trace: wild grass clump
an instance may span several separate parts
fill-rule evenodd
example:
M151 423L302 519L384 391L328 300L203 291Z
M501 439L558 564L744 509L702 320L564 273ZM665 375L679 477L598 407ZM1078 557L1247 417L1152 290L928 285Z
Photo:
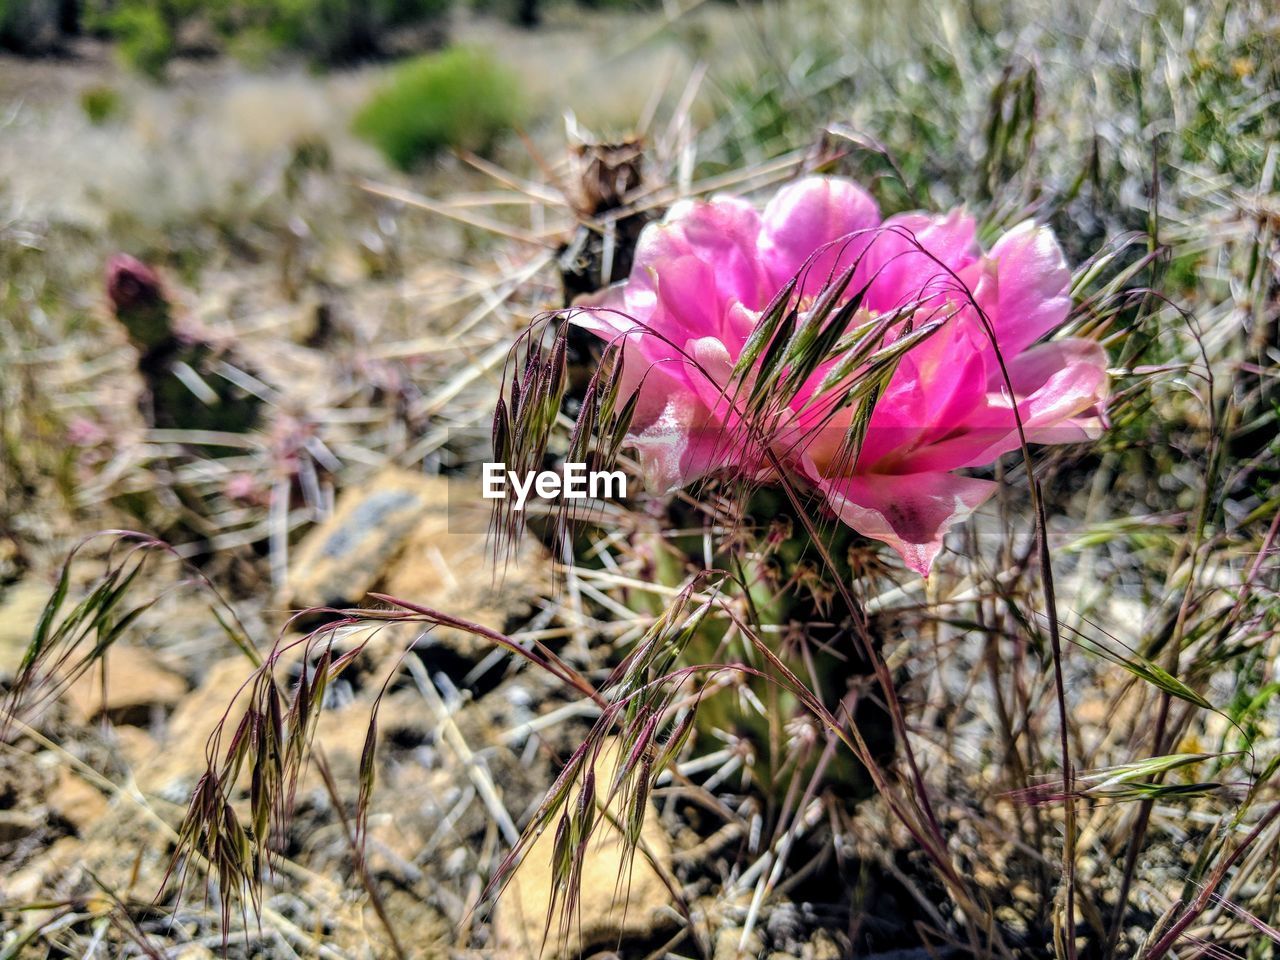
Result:
M386 85L371 98L355 119L355 133L375 145L394 166L407 171L448 148L486 154L502 136L518 124L523 114L516 79L482 50L460 47L424 56L398 67Z

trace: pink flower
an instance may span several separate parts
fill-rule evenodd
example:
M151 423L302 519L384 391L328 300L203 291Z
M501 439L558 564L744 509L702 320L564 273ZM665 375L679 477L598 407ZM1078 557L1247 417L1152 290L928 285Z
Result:
M729 471L769 479L782 470L816 489L832 511L860 533L893 545L911 569L927 574L947 532L990 497L997 484L954 472L986 465L1019 446L1018 418L1030 443L1067 443L1096 438L1105 426L1106 356L1098 343L1075 338L1037 342L1063 324L1070 307L1070 272L1051 230L1028 221L1009 230L984 253L976 243L974 219L958 209L942 216L911 212L882 221L873 198L849 180L814 176L784 186L760 213L744 200L728 197L679 203L641 235L630 278L606 292L597 306L575 314L574 323L625 346L624 390L641 392L627 442L638 454L650 490L670 491L713 473ZM742 407L763 359L740 381L731 375L748 339L775 294L796 277L801 328L817 294L853 267L843 300L862 295L849 329L885 318L885 344L932 324L937 328L902 355L877 402L854 460L846 439L854 414L852 404L836 410L821 400L857 375L823 384L840 358L829 359L808 376L763 432Z

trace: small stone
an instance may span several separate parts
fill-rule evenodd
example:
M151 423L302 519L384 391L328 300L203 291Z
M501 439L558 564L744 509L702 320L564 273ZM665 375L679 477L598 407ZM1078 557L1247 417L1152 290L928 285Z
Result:
M743 929L739 927L726 927L717 932L713 954L713 960L754 960L762 955L764 946L758 931L753 930L743 942Z
M503 633L533 615L532 598L540 594L547 563L533 561L540 546L527 538L508 563L496 562L482 522L477 524L464 502L450 504L450 480L390 468L377 476L370 484L343 494L332 517L305 537L290 574L285 605L296 609L357 606L373 591L443 612ZM456 628L438 627L431 630L424 648L439 647L445 655L439 667L448 673L453 659L471 665L494 648L492 644ZM477 490L453 494L459 501Z
M89 723L105 714L116 724L148 725L156 708L167 709L177 704L187 692L187 683L181 676L165 668L150 650L129 645L116 644L109 649L103 659L106 681L104 686L102 664L95 664L67 687L63 697L82 723Z
M546 569L547 564L532 562L532 556L540 547L526 538L509 564L495 563L491 544L482 534L451 532L447 516L431 515L423 519L406 543L405 549L389 571L382 589L387 595L434 608L499 632L508 632L511 623L525 620L534 614L532 598L540 594L538 572ZM431 632L430 642L445 646L464 660L475 661L493 649L493 644L464 631L439 626Z
M28 577L4 591L0 603L0 678L12 677L21 663L43 611L53 592L53 585L34 577Z
M174 710L159 748L153 749L151 761L141 765L137 777L142 789L182 802L206 769L208 740L225 714L221 749L225 752L228 741L249 706L250 691L245 685L256 669L245 657L237 656L219 662L210 669L201 684ZM313 741L323 746L329 764L339 783L355 780L369 725L369 706L356 700L341 705L329 704L318 715ZM430 728L430 715L417 692L390 692L384 701L382 719L383 736L396 727ZM314 764L307 764L299 788L303 790L322 786L323 780ZM241 770L240 786L247 786L251 775L250 764Z
M415 530L429 513L445 523L448 491L447 480L393 468L378 474L369 484L344 491L332 516L309 532L302 542L290 571L286 605L301 609L326 606L341 607L359 604L404 550Z
M820 929L815 931L810 941L806 946L804 954L805 960L839 960L844 955L836 942L827 931Z
M7 843L27 837L41 826L41 819L30 814L16 810L0 810L0 842Z
M130 769L137 770L154 759L158 751L156 740L146 731L138 727L121 726L114 728L110 731L112 742L120 758Z
M0 877L0 899L15 903L29 902L50 891L59 881L67 879L83 859L83 844L79 838L67 836L56 841L35 858L16 871ZM0 814L0 824L4 820Z
M765 926L772 943L776 945L791 945L800 939L803 927L800 912L793 903L782 902L775 905L769 913Z
M169 720L162 743L152 756L151 762L143 764L137 775L143 790L154 791L176 800L183 800L206 767L206 748L209 737L220 718L227 714L226 731L233 731L247 708L248 695L236 696L255 668L245 657L237 656L217 663L207 673L202 683L177 706Z
M624 857L623 836L607 816L599 815L583 866L578 905L563 943L557 935L558 915L553 915L545 950L540 950L552 901L552 858L556 831L554 822L534 841L498 901L495 928L500 945L516 956L575 957L594 947L615 945L622 938L651 939L675 921L670 892L654 864L639 850L629 864ZM640 843L659 864L669 864L671 855L670 840L651 807L646 810ZM611 784L616 771L617 747L605 746L595 770L597 784ZM618 801L609 809L613 819L620 816ZM577 802L575 790L566 802L571 806Z
M48 798L48 805L51 811L66 820L82 833L99 820L107 810L108 800L98 789L70 770L64 767L61 772L58 784Z

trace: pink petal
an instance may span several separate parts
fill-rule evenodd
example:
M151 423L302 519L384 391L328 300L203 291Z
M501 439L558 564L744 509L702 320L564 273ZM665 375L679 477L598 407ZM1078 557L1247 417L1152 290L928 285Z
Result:
M670 493L711 474L730 469L753 472L759 468L759 456L751 452L746 444L738 442L719 417L697 398L686 393L668 393L662 413L642 430L628 435L626 444L637 453L648 491L657 494Z
M818 486L830 506L842 520L864 536L887 543L897 551L910 569L927 576L949 529L966 518L992 495L997 486L994 482L938 472L902 474L868 474L820 480Z
M738 198L716 197L709 201L686 200L675 204L660 223L646 226L637 245L633 266L627 285L627 307L640 316L653 304L653 288L663 281L672 264L692 259L708 266L707 285L700 293L710 308L736 299L752 308L759 308L773 292L756 253L761 226L760 215L751 204ZM716 328L698 331L703 334L719 333Z
M646 363L678 360L682 343L701 336L717 336L739 348L755 321L743 312L771 294L755 249L760 227L759 214L748 202L732 198L717 198L711 201L684 201L673 206L661 223L649 225L641 234L629 280L589 300L586 312L573 317L575 323L610 341L624 332Z
M570 322L594 334L606 342L618 344L623 352L623 372L619 398L625 403L638 390L643 390L633 417L633 430L641 430L659 417L665 408L667 397L674 391L689 390L683 375L684 364L677 351L659 338L646 334L642 325L626 311L624 285L617 284L588 298L585 305L568 313Z
M1069 293L1071 273L1051 228L1037 226L1028 219L1001 235L988 256L998 264L999 288L998 308L992 318L1000 350L1008 359L1062 324L1069 312L1071 304Z
M722 341L714 337L700 337L686 342L684 350L689 359L688 379L695 393L708 408L716 410L724 420L735 419L733 399L726 391L730 384L734 362L729 350Z
M636 327L636 320L626 312L626 282L618 283L580 299L577 306L566 312L569 321L609 342L619 335Z
M863 273L875 281L865 300L865 306L873 311L888 312L917 300L930 300L938 303L948 298L960 303L964 299L961 285L952 274L958 273L978 260L975 220L957 208L944 217L917 213L902 214L887 219L867 251L863 261Z
M876 405L859 460L861 469L896 472L897 464L909 456L916 447L950 435L962 428L975 410L985 408L990 366L989 340L972 309L961 308L934 333L902 358L889 386Z
M685 364L677 351L659 338L646 334L644 326L626 311L624 284L617 284L579 300L580 305L566 314L571 323L594 334L607 343L617 344L623 351L623 369L619 403L626 403L638 389L643 391L633 415L632 430L638 432L654 422L664 411L667 399L673 391L687 391L689 387L684 375Z
M1016 394L1030 394L1019 406L1028 441L1041 444L1074 443L1098 438L1106 425L1105 404L1108 391L1107 360L1105 350L1093 340L1072 338L1040 344L1025 351L1010 365L1009 372Z
M647 320L652 328L678 345L696 337L720 335L725 303L713 295L718 274L713 264L691 254L671 258L653 269L652 286L657 298L657 307ZM628 305L634 299L629 290Z
M694 337L682 343L669 341L646 330L643 325L615 306L623 293L617 286L594 298L599 305L587 306L570 314L570 321L608 341L620 344L623 350L624 364L620 394L625 403L637 389L642 390L633 421L633 432L641 432L661 416L673 394L685 394L700 399L704 407L719 411L718 415L731 419L733 403L724 391L733 367L733 360L725 343L715 336ZM735 302L727 310L722 325L733 342L740 342L750 332L759 316ZM696 328L686 320L679 324L669 320L667 327L671 335L678 337ZM674 287L666 287L666 293L675 296Z
M801 179L780 189L765 207L758 252L775 287L780 287L800 270L823 245L832 245L809 263L805 288L808 293L819 289L833 273L846 269L866 246L870 238L849 235L875 227L880 219L877 204L861 187L849 180L823 176L814 176ZM850 243L837 243L848 238Z
M1101 346L1090 340L1068 339L1038 345L1008 361L1009 376L1015 392L1018 414L1028 441L1043 444L1073 443L1096 438L1105 424L1103 410L1107 393L1106 355ZM955 435L924 447L910 456L904 465L916 470L945 470L989 464L1003 454L1020 447L1017 426L1002 377L996 371L989 386L985 406L974 411Z

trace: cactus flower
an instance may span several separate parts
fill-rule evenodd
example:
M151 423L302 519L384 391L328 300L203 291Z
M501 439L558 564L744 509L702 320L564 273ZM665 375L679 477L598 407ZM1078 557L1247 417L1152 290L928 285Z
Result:
M912 213L881 219L875 201L846 178L809 177L780 188L761 212L739 197L680 202L641 235L630 276L573 317L575 323L624 347L624 390L640 393L626 442L637 452L649 490L670 491L717 472L774 478L780 470L808 484L837 516L860 534L892 545L910 568L926 576L947 532L992 496L996 483L956 472L986 465L1020 446L1019 427L1031 443L1070 443L1097 437L1105 425L1106 357L1098 343L1082 339L1042 340L1064 323L1070 308L1070 271L1051 229L1026 221L1005 232L986 252L978 246L974 219L959 209L943 215ZM772 300L793 279L799 330L823 293L848 272L843 301L859 298L848 329L884 318L886 345L914 330L932 329L899 355L884 383L853 457L847 442L856 407L823 410L821 399L841 358L828 353L763 430L743 409L743 369L734 369ZM763 353L745 375L747 384L769 359Z

